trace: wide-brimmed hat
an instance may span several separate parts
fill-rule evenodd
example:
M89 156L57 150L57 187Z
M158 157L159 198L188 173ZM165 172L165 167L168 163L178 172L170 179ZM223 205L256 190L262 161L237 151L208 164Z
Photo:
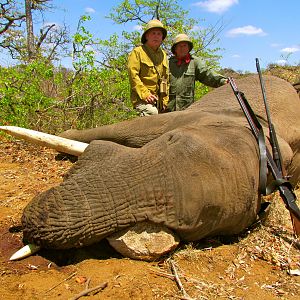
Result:
M187 42L189 45L189 50L190 52L193 48L193 44L189 36L185 34L179 34L174 38L173 43L171 49L172 53L175 54L175 47L178 43L183 42Z
M164 27L161 21L159 20L153 19L155 20L150 20L147 24L145 28L144 33L142 35L141 40L142 44L144 44L146 43L146 39L145 35L150 29L157 28L161 29L163 34L163 40L165 39L167 35L167 31Z

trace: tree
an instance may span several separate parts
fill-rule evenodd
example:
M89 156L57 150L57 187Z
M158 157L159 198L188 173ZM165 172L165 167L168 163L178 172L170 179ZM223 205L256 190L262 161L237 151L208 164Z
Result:
M25 0L25 6L26 22L27 40L27 45L28 59L30 60L35 57L34 37L33 29L32 12L32 1L30 0Z
M24 62L26 61L30 61L37 57L43 57L50 61L56 59L59 55L64 53L66 49L66 45L70 42L68 35L68 31L66 25L58 26L55 24L47 24L40 28L39 32L34 31L34 25L33 12L38 12L42 17L44 11L53 8L51 5L51 0L7 0L0 5L0 31L1 35L0 40L0 48L7 50L12 59L17 59Z
M38 13L43 14L50 4L51 0L8 0L0 5L0 47L9 51L12 57L26 63L10 68L1 68L0 85L1 102L0 119L11 125L22 126L39 129L43 127L55 131L71 127L84 128L99 126L135 117L136 113L131 106L129 91L129 83L127 71L127 56L134 46L140 43L141 30L125 32L120 35L114 34L107 40L96 39L86 27L85 22L90 20L90 16L82 16L79 21L77 29L72 38L73 51L71 55L73 60L73 70L55 68L51 61L61 54L61 50L68 45L68 33L66 27L60 28L54 24L44 25L38 32L35 27ZM195 30L200 21L188 18L188 12L178 5L178 0L123 0L118 7L113 8L112 13L108 16L118 24L130 22L143 28L150 19L158 18L165 24L168 31L168 36L164 44L169 51L172 39L177 33L182 32L188 33L194 41L194 49L198 56L209 58L208 63L218 65L217 48L211 48L217 42L218 28L214 27L199 30ZM200 93L196 93L198 98L208 91L204 87L200 87Z
M144 28L148 21L154 18L160 19L165 25L169 35L164 43L166 50L170 53L171 44L174 37L179 33L187 33L191 38L194 43L194 48L193 50L195 54L204 58L210 58L210 64L217 65L217 62L220 57L217 53L220 49L218 47L212 48L219 41L218 38L219 33L223 30L224 26L221 21L214 25L199 29L201 21L188 17L188 11L183 9L179 4L177 0L123 0L118 6L114 7L108 17L118 24L122 24L130 22ZM140 44L140 32L136 31L128 33L124 33L124 37L134 45Z
M189 35L194 44L193 51L196 55L203 58L207 65L218 70L220 57L218 54L219 48L214 46L219 42L218 36L224 27L223 23L220 21L215 24L207 27L199 26L203 21L187 17L189 12L179 5L177 0L123 0L118 6L114 7L108 17L118 24L131 23L143 29L149 20L156 18L162 21L168 31L168 35L163 45L167 53L171 56L171 46L173 38L179 33L185 33ZM141 32L137 30L130 32L123 32L123 36L128 43L124 49L129 49L139 44ZM195 98L199 99L210 90L208 87L200 83L196 82ZM110 53L114 52L110 48Z
M89 21L91 16L82 16L78 24L77 31L73 37L73 66L75 71L69 81L69 92L66 98L66 105L78 111L78 116L77 120L88 120L81 124L77 121L77 126L99 125L100 118L104 119L103 116L104 112L111 111L117 109L118 113L113 116L112 115L104 122L110 122L116 119L117 114L119 115L121 110L125 111L130 108L130 104L128 91L127 56L134 46L140 43L140 37L141 33L138 29L130 32L122 32L121 36L117 34L113 34L109 39L105 40L97 39L86 29L84 22ZM143 28L151 18L159 18L166 25L168 32L168 38L165 43L166 50L171 49L170 45L173 37L180 32L187 32L193 39L197 55L207 58L209 57L208 64L218 66L218 55L216 55L218 48L212 49L210 48L217 39L217 30L213 28L198 30L194 30L199 23L195 20L187 17L188 12L178 5L176 0L133 0L135 1L123 0L118 7L113 8L108 17L118 24L122 24L130 22ZM198 98L208 92L208 88L200 85L197 89L196 94ZM129 118L130 111L124 115Z
M11 28L19 26L20 22L22 22L23 21L25 17L25 13L17 10L16 8L16 4L13 0L9 0L7 1L3 1L0 5L1 9L0 14L0 34L2 34L6 32Z

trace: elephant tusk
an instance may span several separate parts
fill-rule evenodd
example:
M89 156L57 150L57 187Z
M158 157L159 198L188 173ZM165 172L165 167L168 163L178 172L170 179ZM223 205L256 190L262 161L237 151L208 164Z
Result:
M60 137L53 135L48 134L37 131L19 127L13 126L0 126L0 130L2 130L18 138L20 138L32 143L47 147L52 148L60 152L61 152L76 156L80 156L84 151L89 144Z
M11 261L21 259L29 256L35 253L41 249L41 247L34 244L28 244L13 254L10 258Z

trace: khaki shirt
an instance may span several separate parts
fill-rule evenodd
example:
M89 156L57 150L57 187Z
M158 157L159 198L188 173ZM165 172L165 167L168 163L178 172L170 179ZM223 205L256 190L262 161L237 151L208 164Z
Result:
M183 110L189 106L194 102L195 84L196 80L208 86L213 87L217 87L221 86L226 83L227 79L223 75L219 74L213 70L208 68L205 64L200 58L191 55L191 60L188 64L182 63L179 67L177 64L177 59L173 56L169 59L170 77L170 86L169 97L168 110L171 111L179 110Z
M168 60L165 52L160 48L156 51L152 50L151 48L146 45L135 47L128 57L128 69L131 88L131 98L134 108L138 103L145 102L146 98L151 94L158 96L159 100L157 104L159 110L161 110L163 104L167 107L168 100L169 86L169 82L168 77L169 71ZM165 93L160 93L159 90L160 81L162 77L166 78L167 82L167 87Z

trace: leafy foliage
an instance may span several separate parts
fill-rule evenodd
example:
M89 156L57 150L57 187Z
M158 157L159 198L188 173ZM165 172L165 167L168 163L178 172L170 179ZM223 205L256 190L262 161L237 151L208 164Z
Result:
M166 52L170 55L172 55L171 51L170 51L173 40L178 33L185 33L189 35L193 43L193 53L203 59L208 66L217 70L219 69L219 64L218 62L220 57L217 53L221 49L217 47L212 48L218 41L218 34L223 30L223 24L219 24L220 22L213 26L204 27L199 25L203 23L203 21L194 19L188 17L188 11L183 9L179 4L177 0L123 0L118 6L113 8L109 16L109 17L118 24L131 23L136 24L138 28L144 29L144 28L149 20L156 18L161 20L167 30L168 34L163 46ZM140 31L134 30L136 31L123 33L124 38L132 48L140 43ZM196 83L195 98L199 99L209 91L208 87L202 84Z
M38 62L33 62L32 64L26 65L20 65L16 67L6 68L0 68L0 86L1 102L0 117L1 123L25 126L38 122L38 116L37 112L42 111L53 104L52 92L50 89L54 74L52 67L46 64Z
M212 48L218 42L218 35L223 29L223 25L220 21L216 25L205 27L204 24L204 20L189 18L188 15L189 11L184 9L178 4L179 0L124 0L116 7L114 7L108 17L110 18L118 24L132 23L143 30L149 20L156 18L161 20L167 30L168 35L164 43L165 50L171 55L170 49L173 40L178 33L184 33L188 34L193 42L194 46L193 50L196 55L211 60L210 65L218 66L217 60L221 57L216 53L220 50L218 47ZM131 45L138 45L140 42L140 31L136 30L130 33L126 33L125 38L127 38Z
M36 19L42 18L45 11L54 8L51 4L51 0L10 0L6 1L2 1L0 7L0 48L3 52L8 54L13 60L18 60L23 63L33 59L42 57L52 61L64 56L66 53L66 47L69 42L68 31L67 27L64 25L58 26L55 24L45 24L37 30L34 27L33 20L33 13Z
M123 0L118 6L114 8L108 17L120 25L131 21L142 29L128 32L124 32L120 35L114 34L107 40L95 38L85 24L91 20L91 16L85 15L80 17L76 31L72 37L72 49L69 55L72 59L72 71L62 67L54 67L53 62L57 55L58 48L54 49L55 53L51 54L48 48L39 46L37 54L34 60L26 61L26 34L21 27L19 31L15 27L13 33L18 35L18 39L14 39L11 30L1 42L9 42L9 38L17 44L17 56L22 63L14 67L0 69L0 124L16 125L54 133L73 127L80 128L94 127L136 117L136 113L131 106L129 91L129 84L127 70L127 55L140 41L141 31L150 19L159 18L166 26L169 34L164 44L167 53L171 47L172 39L180 32L188 33L194 42L194 50L197 55L207 59L207 63L213 67L218 67L218 48L211 48L217 40L216 35L216 27L198 30L200 21L188 18L188 12L179 5L177 0ZM56 43L57 47L67 45L66 31L60 36L44 29L50 41L51 37L61 43ZM208 88L201 84L197 84L196 97L199 98L208 92ZM52 1L41 0L36 3L46 4ZM35 9L45 10L45 6ZM39 45L39 39L36 39L36 45ZM7 11L8 15L12 11Z
M14 125L23 127L27 127L54 133L70 127L76 127L81 128L98 126L115 122L136 116L136 114L130 106L129 100L128 89L129 84L127 78L117 71L112 71L92 69L87 72L83 72L74 79L74 72L62 68L56 69L50 63L36 61L26 65L20 65L16 67L0 69L0 124Z

